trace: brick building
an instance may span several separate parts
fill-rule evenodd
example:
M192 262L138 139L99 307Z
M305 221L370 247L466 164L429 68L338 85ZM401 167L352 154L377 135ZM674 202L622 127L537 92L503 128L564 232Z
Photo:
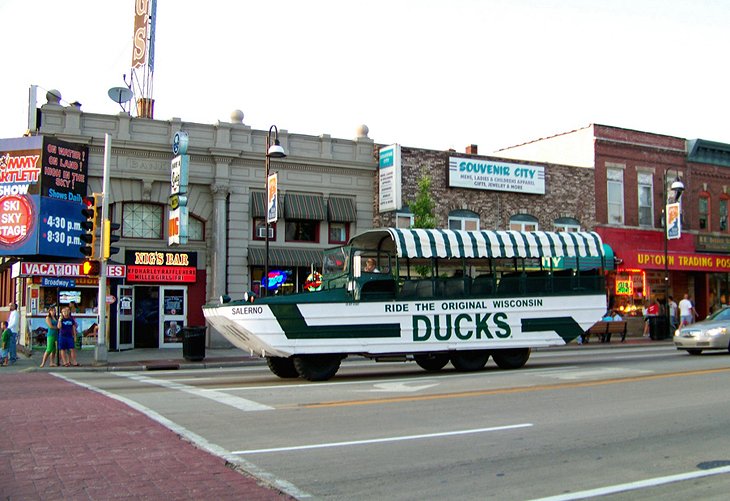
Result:
M682 138L595 124L580 129L500 150L499 155L535 161L558 162L591 169L595 171L596 230L613 249L621 264L609 281L611 300L629 312L649 298L664 301L667 292L677 299L687 292L694 301L701 318L719 305L722 298L728 299L728 274L730 267L730 244L727 219L730 178L730 145L700 140L688 141ZM682 215L682 237L666 241L664 230L664 211L666 200L672 198L671 184L679 178L686 187L681 197Z

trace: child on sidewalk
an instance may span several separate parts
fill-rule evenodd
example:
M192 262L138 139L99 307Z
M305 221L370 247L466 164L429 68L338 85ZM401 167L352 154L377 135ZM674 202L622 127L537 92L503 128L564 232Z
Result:
M9 349L11 340L13 335L8 326L8 322L3 320L0 324L0 328L2 329L2 334L0 340L0 366L5 366L9 365L9 355L10 351Z

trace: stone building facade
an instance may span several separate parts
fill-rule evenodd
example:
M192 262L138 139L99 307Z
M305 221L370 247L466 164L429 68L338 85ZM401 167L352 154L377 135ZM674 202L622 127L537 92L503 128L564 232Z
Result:
M463 154L452 150L440 151L405 147L401 147L402 169L401 178L403 210L378 213L378 179L375 180L375 215L374 226L397 226L396 215L401 212L407 213L408 202L414 199L418 191L418 183L423 173L431 177L432 198L436 203L435 213L438 227L449 228L449 214L465 214L470 211L478 216L480 229L503 230L510 228L510 221L521 216L530 216L536 219L539 230L558 231L564 228L559 224L564 221L575 221L581 230L591 230L595 225L595 206L592 187L594 182L594 173L592 169L557 164L514 160L500 157L479 155L477 145L470 145ZM454 187L449 184L449 158L470 159L486 162L507 163L544 168L544 194L531 194L512 191L503 191Z
M243 122L243 112L233 111L230 121L205 124L186 122L177 117L170 120L135 118L126 113L107 115L83 112L79 106L62 106L59 91L51 91L39 112L39 128L30 134L49 136L71 143L88 145L88 192L102 193L106 133L111 136L108 201L111 221L121 225L120 253L110 259L127 267L127 277L112 281L108 294L124 301L125 311L119 310L121 300L112 305L109 339L110 349L122 348L179 346L180 337L170 341L164 336L173 320L184 325L204 325L201 306L225 294L238 298L261 285L265 239L255 229L256 213L265 194L265 148L268 130L256 130ZM372 197L376 164L373 145L366 126L359 126L353 140L291 133L278 128L278 138L288 156L271 161L271 172L277 172L280 201L278 227L270 241L270 267L284 270L289 291L299 290L311 266L321 266L321 250L333 246L332 239L341 240L373 226ZM168 223L173 136L180 130L189 134L189 182L188 205L191 236L185 246L168 246ZM176 282L178 274L150 266L150 255L170 253L189 263L186 282ZM29 303L25 288L16 281L14 287L22 309ZM222 337L209 332L209 346L226 345ZM309 232L304 239L296 233L297 225L305 226ZM134 268L145 272L130 276ZM36 278L25 277L29 284Z

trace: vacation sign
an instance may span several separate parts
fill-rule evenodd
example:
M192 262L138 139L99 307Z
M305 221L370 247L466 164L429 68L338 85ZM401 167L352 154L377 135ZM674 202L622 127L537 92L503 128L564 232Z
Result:
M543 166L530 165L455 157L449 157L449 186L456 188L465 188L533 194L545 194L545 170Z

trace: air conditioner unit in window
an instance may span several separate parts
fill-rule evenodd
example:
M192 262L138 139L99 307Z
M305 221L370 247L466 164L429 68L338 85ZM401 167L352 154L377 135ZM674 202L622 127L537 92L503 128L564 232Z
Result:
M260 238L266 238L266 227L261 227L257 228L257 237ZM274 229L270 227L269 228L269 239L273 239L274 237Z

